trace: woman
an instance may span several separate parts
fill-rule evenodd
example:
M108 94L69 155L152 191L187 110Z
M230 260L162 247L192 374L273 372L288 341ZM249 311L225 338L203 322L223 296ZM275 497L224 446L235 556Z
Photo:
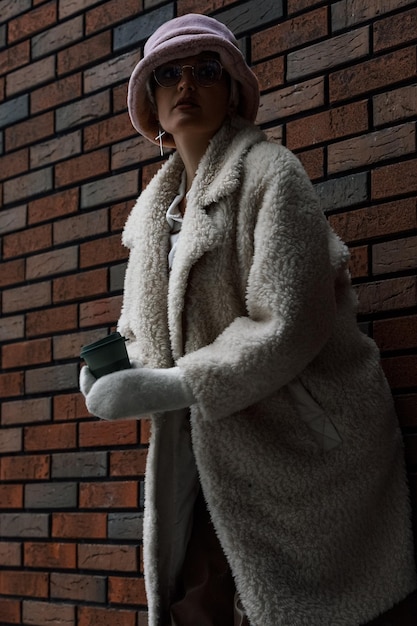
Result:
M187 15L163 24L150 38L129 83L129 111L134 127L151 141L176 150L140 196L125 226L123 241L130 251L119 330L126 337L134 368L96 379L83 367L80 383L90 412L104 419L117 419L154 414L147 469L144 535L145 569L150 625L358 626L376 617L416 588L409 508L401 437L375 343L358 331L355 316L356 303L347 272L348 249L329 228L305 173L297 159L283 147L268 142L254 124L259 100L257 81L242 57L233 34L215 19L200 15Z

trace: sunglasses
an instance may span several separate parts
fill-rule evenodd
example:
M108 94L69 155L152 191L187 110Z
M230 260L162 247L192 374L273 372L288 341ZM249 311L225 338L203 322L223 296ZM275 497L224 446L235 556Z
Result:
M174 63L168 63L160 66L152 71L157 84L162 87L171 87L177 85L180 81L182 77L184 68L190 68L193 78L198 85L202 87L208 87L213 85L221 79L223 67L217 59L209 59L200 61L193 65L182 65Z

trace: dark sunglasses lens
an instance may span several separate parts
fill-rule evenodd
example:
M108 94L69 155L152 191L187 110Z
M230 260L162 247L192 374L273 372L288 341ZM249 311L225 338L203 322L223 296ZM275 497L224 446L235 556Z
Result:
M159 67L154 70L154 74L156 82L161 86L168 87L176 85L181 78L182 70L181 66L172 64L166 64Z
M195 67L194 72L196 80L201 86L208 86L212 85L218 81L221 77L222 71L222 67L218 61L214 60L206 60L198 63Z

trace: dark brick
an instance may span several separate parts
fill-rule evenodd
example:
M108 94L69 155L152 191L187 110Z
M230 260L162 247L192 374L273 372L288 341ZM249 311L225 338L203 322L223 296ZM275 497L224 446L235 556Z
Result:
M368 192L367 189L367 173L357 174L346 176L336 179L332 179L315 185L315 190L320 200L323 211L329 211L346 207L351 207L362 202L367 199Z
M26 393L38 393L51 392L78 387L78 365L72 364L57 365L46 367L38 368L26 371L25 376L25 389Z
M6 102L0 104L0 128L7 127L23 119L28 118L29 114L29 98L28 94L24 94Z
M143 527L143 513L136 512L132 513L128 512L120 512L116 513L109 513L108 518L108 535L110 539L117 540L130 540L139 541L142 539Z
M114 51L118 51L135 44L139 44L143 42L161 25L174 17L174 12L172 4L168 4L153 11L144 14L134 19L124 23L114 28L114 34L113 47ZM137 56L137 61L140 59Z
M0 513L0 534L2 538L7 537L25 538L34 537L44 538L49 536L49 518L48 514L30 513L18 512L20 513Z
M91 451L86 452L77 452L57 453L52 456L52 478L71 478L104 477L107 475L107 453L104 451L99 452Z
M32 484L26 485L25 492L25 507L33 509L53 509L73 508L77 506L77 483L66 483L60 482L58 483Z

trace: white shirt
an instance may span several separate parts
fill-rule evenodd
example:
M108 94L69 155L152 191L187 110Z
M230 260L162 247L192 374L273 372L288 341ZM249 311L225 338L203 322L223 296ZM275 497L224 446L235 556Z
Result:
M180 211L179 206L180 202L186 197L185 191L186 185L186 174L184 169L182 176L177 195L169 207L166 214L166 218L170 228L170 251L168 255L168 261L169 267L171 270L174 259L176 248L182 227L183 217Z

